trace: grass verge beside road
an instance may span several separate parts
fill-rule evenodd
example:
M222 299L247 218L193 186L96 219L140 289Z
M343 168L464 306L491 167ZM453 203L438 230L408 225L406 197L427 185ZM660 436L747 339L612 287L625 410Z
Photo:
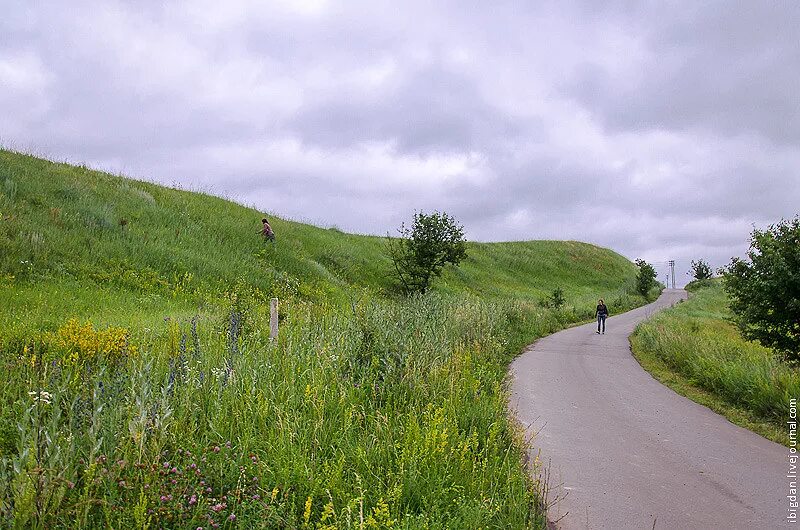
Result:
M744 340L732 322L727 298L720 282L716 281L702 287L692 294L689 300L659 314L638 326L631 339L633 353L642 366L657 379L677 392L723 415L732 422L779 443L788 444L785 421L789 406L789 397L800 397L800 375L796 369L783 362L777 353L756 343Z

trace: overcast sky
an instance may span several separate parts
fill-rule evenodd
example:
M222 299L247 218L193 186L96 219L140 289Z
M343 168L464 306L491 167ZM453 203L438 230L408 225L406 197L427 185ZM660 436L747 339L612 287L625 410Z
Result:
M474 240L575 239L610 247L631 258L642 257L658 264L677 258L679 283L693 258L707 258L716 267L745 252L750 230L800 213L800 5L794 0L763 2L601 2L435 2L329 2L324 0L151 2L40 2L0 0L0 140L6 146L164 183L221 194L275 214L357 232L385 234L417 210L445 209L460 219Z

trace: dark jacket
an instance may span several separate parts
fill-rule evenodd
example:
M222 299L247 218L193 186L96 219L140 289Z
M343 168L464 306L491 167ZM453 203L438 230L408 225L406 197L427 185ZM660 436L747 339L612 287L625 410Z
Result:
M606 305L604 304L601 304L597 305L595 317L600 316L608 316L608 310Z

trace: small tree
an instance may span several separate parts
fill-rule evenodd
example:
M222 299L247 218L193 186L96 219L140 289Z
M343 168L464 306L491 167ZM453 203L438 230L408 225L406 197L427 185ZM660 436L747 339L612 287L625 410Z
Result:
M744 337L774 348L784 353L789 360L800 361L800 216L790 221L783 220L765 230L754 230L751 235L750 248L747 254L749 262L735 257L723 271L725 288L731 299L731 305L741 332Z
M639 272L637 276L636 287L638 292L643 296L647 298L651 289L657 285L656 279L657 275L655 270L652 265L641 259L637 259L635 262L639 268Z
M403 223L398 231L401 237L393 239L387 235L387 248L398 278L406 294L427 292L432 280L440 275L445 265L450 264L457 266L466 256L466 243L463 226L458 223L456 219L446 213L434 212L430 214L415 213L411 227L407 227Z
M713 272L710 266L703 259L699 259L699 260L691 262L691 270L690 272L695 280L704 280L712 278Z

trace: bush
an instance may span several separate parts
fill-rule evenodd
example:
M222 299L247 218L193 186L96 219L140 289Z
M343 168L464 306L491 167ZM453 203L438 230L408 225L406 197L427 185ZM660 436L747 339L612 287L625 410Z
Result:
M641 259L637 259L635 262L639 269L637 277L636 288L639 293L647 299L651 290L657 285L656 278L656 272L652 265Z
M749 261L734 258L725 270L724 283L727 292L731 299L731 307L740 330L746 338L758 341L783 353L788 360L800 361L800 216L790 221L783 220L763 231L756 229L751 233L750 248L747 254Z
M548 305L556 309L558 309L562 307L566 301L564 295L563 289L559 288L555 288L552 292L548 300Z
M409 229L403 223L399 230L400 238L394 239L387 236L389 254L394 266L398 278L406 294L425 293L428 289L432 280L440 275L443 268L446 264L458 265L466 256L466 243L463 226L446 213L433 212L433 214L415 213L412 225Z
M699 259L699 260L691 262L691 272L693 279L698 280L706 280L712 278L713 272L710 266L703 259Z

